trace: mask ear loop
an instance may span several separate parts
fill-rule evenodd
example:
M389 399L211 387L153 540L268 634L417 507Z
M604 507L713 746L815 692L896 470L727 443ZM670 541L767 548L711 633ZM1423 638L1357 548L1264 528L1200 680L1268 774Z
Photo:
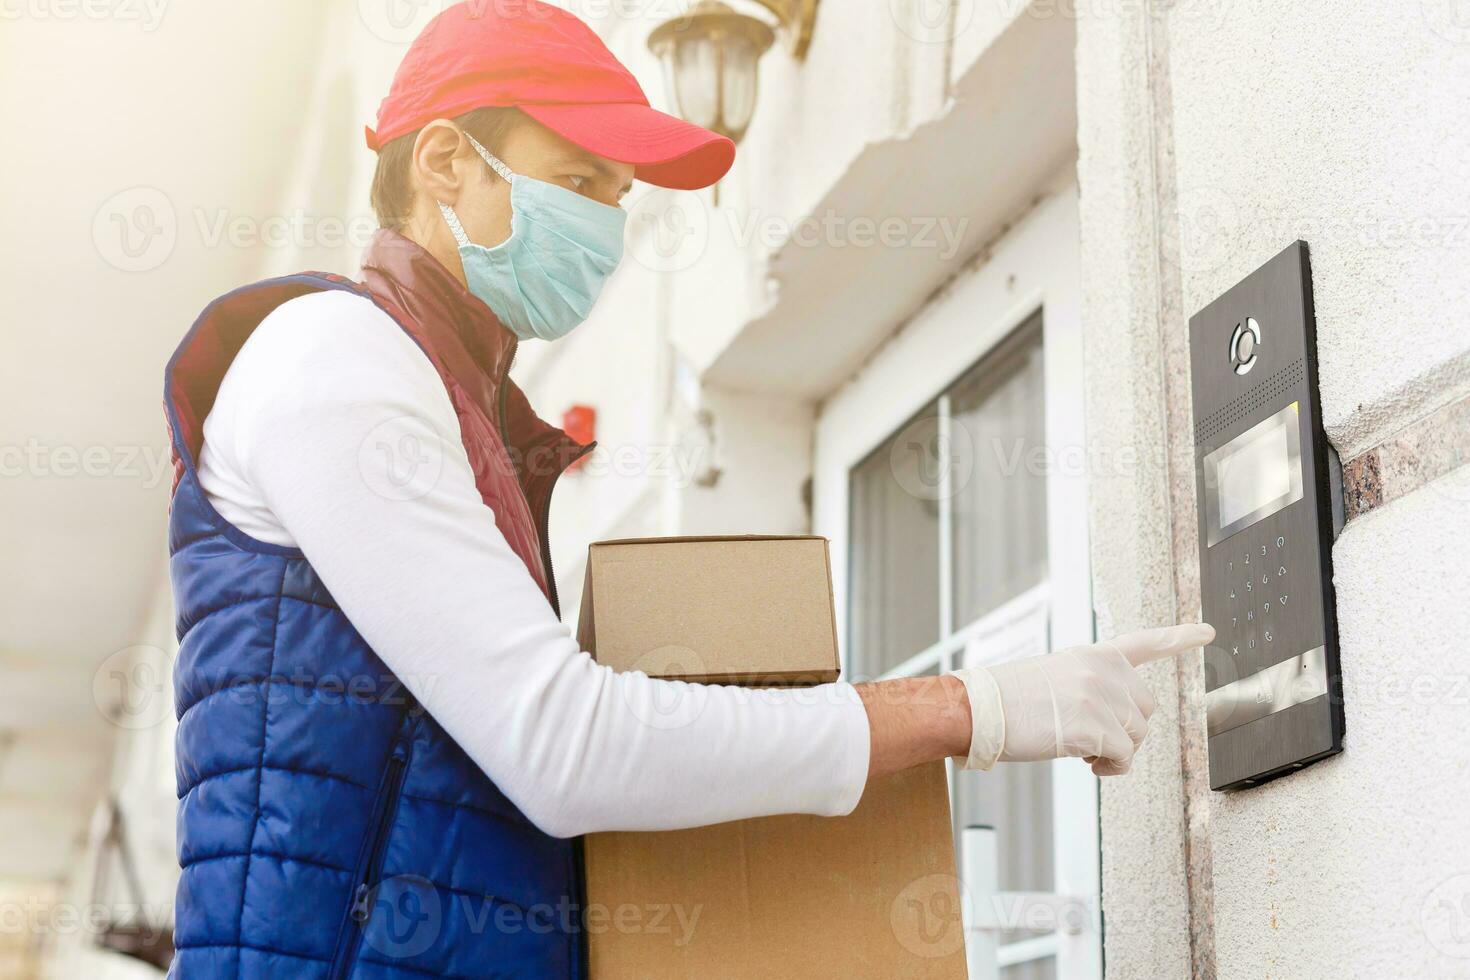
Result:
M471 243L463 228L461 223L453 209L443 202L439 202L439 208L458 246L462 248L470 245Z
M477 152L492 169L509 184L515 175L507 165L497 158L468 132L463 133ZM447 204L439 201L439 208L458 246L463 247L472 244L454 210Z
M508 166L496 157L470 134L466 131L464 134L474 148L491 168L508 183L512 182L512 178L516 176Z

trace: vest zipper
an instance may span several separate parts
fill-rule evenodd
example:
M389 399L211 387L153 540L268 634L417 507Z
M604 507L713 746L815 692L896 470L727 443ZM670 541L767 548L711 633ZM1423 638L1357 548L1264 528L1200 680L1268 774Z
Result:
M587 444L558 471L547 488L545 503L540 521L539 532L543 568L547 583L548 597L555 613L560 616L559 598L552 563L549 541L549 514L551 494L560 475L574 462L594 449L596 445L595 441ZM512 344L501 371L497 393L497 421L502 442L508 445L508 439L505 420L505 408L506 386L511 366L518 349L518 339Z
M402 784L409 751L407 743L401 741L396 744L388 761L383 784L371 818L367 853L348 913L352 925L347 927L351 930L330 975L333 980L342 980L354 960L373 906L374 891L381 868L389 832Z

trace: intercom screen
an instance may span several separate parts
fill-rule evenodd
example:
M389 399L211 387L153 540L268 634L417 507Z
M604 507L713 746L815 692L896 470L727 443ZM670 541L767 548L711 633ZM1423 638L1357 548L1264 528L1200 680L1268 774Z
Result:
M1209 546L1301 499L1302 489L1298 404L1294 402L1277 414L1249 429L1207 455L1204 459Z

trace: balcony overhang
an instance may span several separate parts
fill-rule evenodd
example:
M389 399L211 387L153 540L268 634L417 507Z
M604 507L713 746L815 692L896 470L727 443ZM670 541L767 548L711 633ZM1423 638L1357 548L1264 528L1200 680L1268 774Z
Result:
M1004 28L954 83L951 100L942 114L895 138L868 144L771 255L764 271L771 283L766 304L726 333L727 341L695 360L705 381L736 390L777 392L815 399L823 397L848 378L879 345L1025 211L1076 155L1075 22L1060 14L1033 16L1028 7Z

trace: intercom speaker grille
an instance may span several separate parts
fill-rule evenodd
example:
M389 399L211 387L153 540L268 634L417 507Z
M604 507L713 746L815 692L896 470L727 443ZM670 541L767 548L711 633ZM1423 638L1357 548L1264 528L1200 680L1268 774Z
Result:
M1221 431L1232 427L1242 420L1253 416L1258 410L1272 402L1301 382L1303 378L1303 360L1299 358L1237 398L1196 423L1194 432L1197 443L1209 438Z

